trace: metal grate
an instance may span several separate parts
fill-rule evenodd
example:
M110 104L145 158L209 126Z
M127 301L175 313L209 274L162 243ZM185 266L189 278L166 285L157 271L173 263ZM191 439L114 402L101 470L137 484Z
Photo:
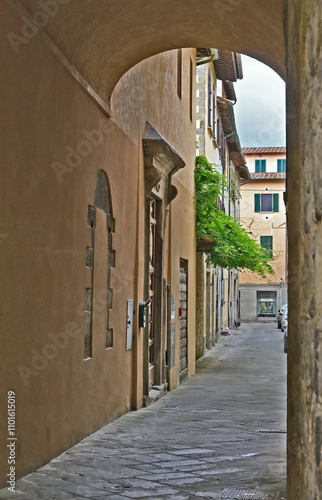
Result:
M218 499L237 500L268 500L273 498L274 493L266 492L262 492L257 490L243 489L239 489L229 488L223 490L219 495Z

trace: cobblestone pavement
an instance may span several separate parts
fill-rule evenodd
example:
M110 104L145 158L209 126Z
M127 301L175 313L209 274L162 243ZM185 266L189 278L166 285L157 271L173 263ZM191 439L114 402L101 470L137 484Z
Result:
M129 413L103 428L37 471L26 476L16 483L16 494L4 489L0 491L0 499L64 500L71 499L117 500L126 499L172 499L176 500L207 499L281 500L286 498L286 356L283 351L283 335L275 323L265 324L244 324L229 336L221 338L214 348L198 362L197 375L147 408Z

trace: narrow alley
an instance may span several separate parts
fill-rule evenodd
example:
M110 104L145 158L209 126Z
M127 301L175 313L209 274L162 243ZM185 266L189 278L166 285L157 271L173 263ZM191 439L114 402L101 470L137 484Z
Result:
M197 374L147 408L128 413L100 430L37 471L18 481L15 494L6 489L0 490L0 499L79 499L88 498L96 500L141 499L163 499L172 498L176 500L201 499L268 499L281 500L286 498L286 355L283 351L283 335L275 323L257 324L244 324L228 336L222 336L214 348L197 363Z

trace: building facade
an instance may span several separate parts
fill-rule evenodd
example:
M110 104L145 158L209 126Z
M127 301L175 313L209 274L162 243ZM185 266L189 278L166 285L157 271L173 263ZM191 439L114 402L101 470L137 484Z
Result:
M68 157L70 165L65 160L67 155L84 137L82 131L97 129L97 119L110 117L110 103L116 85L129 69L151 56L179 47L222 47L252 56L273 68L287 83L287 138L289 171L287 181L289 250L288 254L289 330L293 332L288 345L288 418L287 426L288 474L287 497L305 500L321 497L321 373L321 338L322 292L321 275L322 245L321 170L320 166L322 101L321 96L321 2L296 0L251 0L247 2L212 0L187 0L148 2L134 0L121 10L112 0L75 2L64 0L41 1L27 0L6 0L1 2L0 45L2 67L1 76L1 190L2 212L0 239L2 296L1 325L3 343L1 369L13 388L17 380L11 375L26 356L24 351L41 347L48 330L59 332L62 325L74 317L75 306L87 285L82 277L86 249L92 235L86 235L73 223L83 209L82 224L91 232L87 222L88 207L93 201L98 169L91 175L93 160L89 157ZM52 410L51 401L58 402L57 387L35 370L33 389L20 391L23 412L20 450L22 456L29 447L30 462L24 461L24 470L36 467L44 460L44 437L50 457L61 448L67 424L64 420L56 436L51 433L57 422L42 409ZM109 136L108 147L102 147L99 163L127 167L137 164L139 156L137 144L130 140L122 141L116 152ZM82 423L79 427L77 398L68 401L60 395L60 406L72 405L77 429L73 439L66 433L65 447L86 430L94 429L92 410L88 404L88 419L81 408ZM77 171L83 182L68 181L69 189L58 190L47 175L53 161L62 163L68 179ZM84 340L78 343L78 353L71 353L51 371L52 376L67 384L68 377L61 378L60 369L68 376L72 370L65 366L84 354ZM116 184L112 206L124 210L129 197L122 184ZM122 167L117 174L131 187L130 198L136 200L143 196L133 186L134 177L124 177ZM1 415L7 415L6 397L9 383L2 382ZM148 111L139 85L134 97L143 114ZM83 400L89 381L86 373L84 387L81 378L77 379L79 397ZM106 391L95 409L99 421L98 410L106 413ZM32 423L40 409L41 433ZM143 296L138 279L135 284L139 301ZM78 253L65 242L78 242ZM137 253L137 269L142 263L142 253ZM126 137L112 125L119 139ZM108 378L114 378L115 370L108 373ZM114 385L107 398L113 398ZM44 393L46 398L41 405L39 400ZM189 113L188 102L182 109ZM78 294L69 292L78 286ZM1 471L5 459L1 454ZM155 111L161 118L162 108ZM125 285L122 269L121 286ZM161 92L167 89L167 80Z
M197 117L197 154L206 156L209 162L215 164L217 169L226 179L231 188L230 193L222 196L216 201L219 206L226 214L239 219L240 213L240 194L239 190L241 179L249 179L249 174L240 144L235 122L233 106L237 99L233 83L243 77L241 59L240 55L226 50L206 49L198 48L197 53ZM206 349L211 349L222 333L227 333L227 328L235 327L239 321L238 284L238 271L234 269L223 269L207 263L206 255L201 245L197 250L197 302L196 325L196 347L197 357L202 356Z
M271 264L274 272L265 279L261 278L253 273L244 271L240 273L240 307L241 321L253 321L274 320L282 304L287 303L287 235L286 212L284 201L284 197L286 181L286 147L250 147L243 150L251 176L251 182L242 184L241 189L241 222L245 229L251 233L255 238L271 256Z
M158 55L140 63L126 73L118 82L111 97L109 108L92 97L55 57L49 57L46 47L37 36L16 56L8 45L7 32L19 32L21 20L6 3L2 7L7 27L2 33L3 70L6 77L2 102L4 106L1 122L2 151L8 168L2 178L3 230L8 235L1 247L2 262L13 263L2 268L1 283L7 290L1 316L3 343L1 358L1 394L14 389L18 406L16 424L19 453L17 457L16 478L35 469L95 430L128 411L148 404L165 390L175 388L184 377L195 373L195 248L194 237L195 91L195 49L175 50ZM1 482L4 486L8 466L6 454L0 453ZM6 449L6 418L1 418L1 448ZM22 142L13 145L14 137L27 137L30 145L27 151ZM4 395L1 402L1 415L7 414ZM22 82L19 91L7 82Z

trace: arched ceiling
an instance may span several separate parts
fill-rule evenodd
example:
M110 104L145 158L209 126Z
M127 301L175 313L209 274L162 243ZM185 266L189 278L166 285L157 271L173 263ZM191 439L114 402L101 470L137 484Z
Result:
M43 28L60 50L101 97L108 103L114 87L122 75L140 61L154 54L178 47L208 47L223 48L249 55L256 58L273 68L281 77L285 79L285 60L284 17L286 0L88 0L55 0L59 8L55 14L48 17L48 22ZM14 0L19 3L33 16L43 8L38 0Z

